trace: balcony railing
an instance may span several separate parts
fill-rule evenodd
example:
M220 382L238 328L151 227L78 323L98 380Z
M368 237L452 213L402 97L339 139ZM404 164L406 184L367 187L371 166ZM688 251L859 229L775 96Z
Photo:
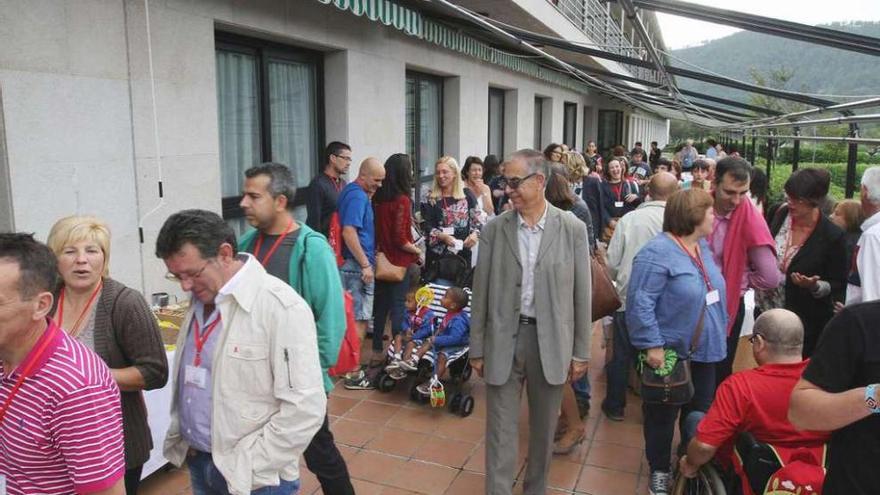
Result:
M598 0L547 0L564 16L588 37L595 44L603 50L620 55L647 60L647 54L644 49L633 45L632 41L625 35L618 20L612 17L609 4ZM636 77L652 81L659 82L659 75L653 70L627 64L622 64Z

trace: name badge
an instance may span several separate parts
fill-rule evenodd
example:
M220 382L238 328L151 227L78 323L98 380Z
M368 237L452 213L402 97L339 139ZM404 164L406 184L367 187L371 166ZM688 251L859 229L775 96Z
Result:
M706 295L706 302L707 306L710 305L717 303L720 299L720 295L718 290L717 289L709 291Z
M617 208L625 207L624 206L624 202L622 201L617 201L614 203L614 207Z
M445 227L441 229L441 232L444 234L450 235L454 235L454 227Z
M207 372L206 368L199 367L191 365L186 365L185 370L185 384L191 384L201 389L205 389L207 384ZM4 495L1 492L0 495Z
M455 239L453 245L450 249L453 253L457 253L461 251L463 248L463 241L458 239Z
M6 476L1 474L0 475L0 495L7 495L7 489Z

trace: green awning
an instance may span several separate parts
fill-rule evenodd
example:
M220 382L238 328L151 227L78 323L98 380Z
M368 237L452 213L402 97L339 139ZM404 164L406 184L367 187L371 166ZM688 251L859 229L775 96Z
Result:
M576 79L547 68L519 56L501 51L444 24L424 16L419 12L399 5L390 0L316 0L324 5L333 5L339 9L381 23L438 46L554 84L578 92L589 92L589 86Z

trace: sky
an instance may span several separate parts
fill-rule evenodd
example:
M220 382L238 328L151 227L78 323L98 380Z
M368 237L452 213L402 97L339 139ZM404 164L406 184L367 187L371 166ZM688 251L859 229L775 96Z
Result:
M859 20L866 21L880 21L880 0L693 0L688 0L689 2L795 22L813 25L830 22ZM740 31L735 28L666 14L657 13L666 47L676 49L700 44L705 41L722 37Z

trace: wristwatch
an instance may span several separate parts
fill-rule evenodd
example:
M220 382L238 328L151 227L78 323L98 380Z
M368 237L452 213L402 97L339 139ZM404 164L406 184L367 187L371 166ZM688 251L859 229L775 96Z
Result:
M874 414L880 413L880 404L876 397L876 392L878 384L868 384L865 390L865 404L868 409Z

